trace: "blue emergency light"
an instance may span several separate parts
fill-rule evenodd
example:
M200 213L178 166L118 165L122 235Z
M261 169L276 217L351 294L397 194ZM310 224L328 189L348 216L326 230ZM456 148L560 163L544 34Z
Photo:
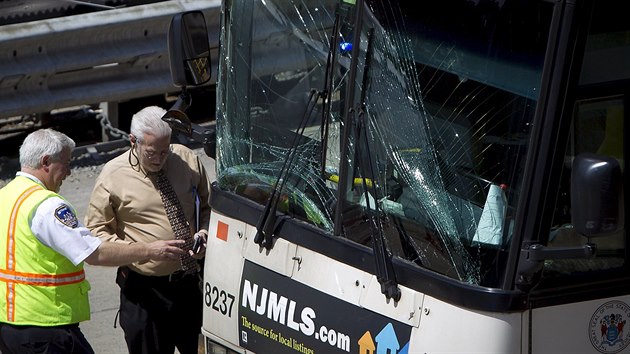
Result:
M351 42L347 42L343 41L339 44L341 52L348 52L352 50L352 44Z

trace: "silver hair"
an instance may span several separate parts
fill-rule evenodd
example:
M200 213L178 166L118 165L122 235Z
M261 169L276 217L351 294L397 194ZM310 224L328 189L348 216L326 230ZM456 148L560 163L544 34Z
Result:
M151 134L158 138L166 137L171 135L172 130L168 123L167 123L161 119L167 111L159 106L149 106L144 108L132 116L130 128L130 133L140 140L144 139L145 134Z
M19 150L19 159L21 167L26 167L36 169L41 167L41 158L45 156L50 156L52 160L60 160L62 152L67 149L71 151L75 148L76 144L74 140L62 133L51 129L40 129L29 134L24 140Z

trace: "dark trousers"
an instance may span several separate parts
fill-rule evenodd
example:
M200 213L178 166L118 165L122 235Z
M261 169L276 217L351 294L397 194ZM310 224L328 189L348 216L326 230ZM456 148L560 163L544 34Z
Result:
M197 354L199 336L201 331L203 302L199 275L153 277L141 275L132 271L125 267L120 267L117 282L121 286L120 301L120 324L124 332L127 345L130 354L173 354L176 346L181 354Z
M35 353L58 354L94 354L94 351L80 330L78 324L70 325L49 327L29 326L16 326L4 323L0 323L0 353L5 354L28 354Z

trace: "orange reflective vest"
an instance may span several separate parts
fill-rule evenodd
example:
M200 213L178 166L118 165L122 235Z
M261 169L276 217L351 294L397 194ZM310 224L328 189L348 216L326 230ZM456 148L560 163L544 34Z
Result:
M31 220L38 205L48 198L60 195L44 188L30 179L22 176L18 176L0 191L0 321L17 325L55 326L76 323L90 319L88 292L91 285L86 281L82 263L77 266L73 265L66 257L40 242L30 229Z

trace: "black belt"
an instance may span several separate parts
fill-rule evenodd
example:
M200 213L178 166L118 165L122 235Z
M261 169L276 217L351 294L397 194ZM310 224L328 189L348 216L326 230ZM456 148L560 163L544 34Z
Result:
M191 273L187 273L183 271L177 271L167 276L164 278L168 278L168 282L177 282L187 277L193 277L198 278L198 274L197 272Z
M186 280L190 280L194 279L199 280L200 275L198 272L192 273L186 273L183 271L177 271L169 275L161 276L154 276L144 275L136 272L132 270L127 267L119 267L119 276L121 275L128 280L137 281L149 284L160 284L175 283Z

